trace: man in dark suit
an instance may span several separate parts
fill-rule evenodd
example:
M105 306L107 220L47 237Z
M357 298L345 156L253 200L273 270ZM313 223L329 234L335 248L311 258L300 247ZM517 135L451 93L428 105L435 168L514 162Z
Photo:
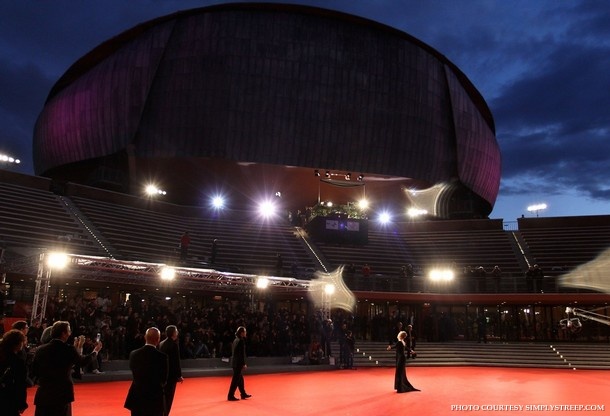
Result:
M410 358L414 359L417 357L417 353L415 352L416 344L416 335L411 324L410 323L407 327L406 335L405 340L406 358Z
M165 331L166 335L166 339L159 344L159 350L168 356L169 370L167 383L164 390L165 396L165 416L169 416L175 393L177 382L183 383L183 379L181 371L180 354L178 339L179 332L175 325L168 325Z
M236 331L234 340L232 346L232 362L233 374L230 387L228 394L228 401L239 401L234 395L236 389L239 389L242 399L246 399L252 396L246 393L242 371L247 369L246 358L246 349L245 340L247 333L245 327L240 326Z
M91 354L82 356L82 345L85 337L75 339L74 345L65 344L71 334L70 324L66 321L57 321L52 325L50 342L37 348L32 365L33 374L37 378L39 387L36 392L34 402L36 406L35 416L71 416L71 404L74 400L74 390L73 381L71 376L73 365L85 366L94 360L102 347L101 342L97 342Z
M160 332L156 327L152 327L146 330L145 337L146 344L142 347L131 352L129 359L129 366L133 376L133 380L128 392L124 407L130 410L132 416L164 416L165 410L165 406L164 387L167 381L169 364L167 355L157 349L160 339Z

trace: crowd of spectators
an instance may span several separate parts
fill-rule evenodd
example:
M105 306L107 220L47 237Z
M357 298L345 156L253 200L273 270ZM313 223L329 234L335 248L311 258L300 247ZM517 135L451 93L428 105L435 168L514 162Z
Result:
M128 301L113 305L109 297L102 295L92 299L77 295L64 299L49 297L45 323L32 322L28 334L28 343L32 346L40 345L44 329L58 319L70 321L74 336L84 335L92 341L99 332L104 347L100 355L106 360L116 360L127 359L131 351L144 345L144 333L151 325L162 329L171 324L178 327L180 335L180 351L183 359L193 358L230 357L234 331L239 326L248 327L248 356L286 356L305 355L311 346L312 340L320 337L323 321L320 315L306 311L296 313L283 308L275 308L273 302L267 302L264 308L254 310L249 299L216 301L206 305L203 300L174 302L155 297L145 297L133 293Z

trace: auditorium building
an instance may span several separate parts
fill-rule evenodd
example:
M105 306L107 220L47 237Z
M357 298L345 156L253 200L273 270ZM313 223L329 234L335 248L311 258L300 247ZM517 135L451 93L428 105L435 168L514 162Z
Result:
M492 114L483 97L464 73L443 54L409 34L367 19L330 10L296 5L239 3L187 10L144 22L98 45L68 68L50 91L34 128L34 178L0 170L1 238L9 299L16 305L32 302L39 314L45 296L64 296L80 291L112 293L113 302L125 302L127 293L139 292L163 298L249 299L253 306L270 301L295 310L313 308L307 297L308 284L319 274L343 270L341 278L357 300L353 315L367 322L397 313L436 329L450 316L459 339L473 339L473 323L483 315L493 336L503 340L572 339L565 320L565 307L604 308L608 301L607 288L581 283L592 274L580 268L598 260L610 245L610 218L521 218L513 229L500 220L489 220L500 185L501 157ZM44 256L59 246L71 254L72 271L52 274L41 262ZM165 265L175 265L183 281L159 284L156 273ZM582 331L588 340L608 340L607 325L597 322ZM262 218L253 207L264 202L276 204L276 217ZM274 288L264 296L254 289L259 276L269 276ZM186 260L177 254L179 238L187 230L191 238ZM452 270L455 280L429 280L431 271ZM527 271L538 264L542 278L529 281ZM162 192L144 196L147 184ZM223 198L224 207L209 205L214 198ZM430 340L438 340L439 330L433 329ZM336 307L331 296L325 307ZM502 273L492 274L495 265Z

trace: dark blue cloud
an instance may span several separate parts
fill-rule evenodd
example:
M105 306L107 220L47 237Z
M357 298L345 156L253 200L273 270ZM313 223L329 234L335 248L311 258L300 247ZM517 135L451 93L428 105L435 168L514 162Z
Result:
M528 35L523 42L512 43L512 51L505 50L505 59L511 58L522 63L526 70L503 85L490 103L498 128L497 133L503 156L503 169L502 194L518 196L535 191L540 194L559 195L569 192L581 197L602 202L610 208L610 189L606 181L610 174L610 82L610 6L607 2L566 3L564 8L547 11L542 16L548 18L550 22L561 22L561 29L538 36Z
M502 95L491 103L498 128L498 135L502 146L504 163L503 176L505 180L518 179L526 174L546 179L551 186L559 186L558 190L572 188L593 199L608 200L607 179L610 175L610 88L610 47L586 47L568 44L558 48L549 57L544 67L527 77L523 77L504 89ZM523 188L513 184L511 188L506 188L502 191L523 192ZM525 180L525 187L529 186Z
M433 0L422 2L399 0L304 0L287 2L338 10L374 20L401 30L429 44L457 65L471 80L488 102L496 120L497 134L503 157L503 173L499 201L493 211L501 217L515 218L522 208L510 205L517 199L562 196L561 215L577 215L584 206L577 198L586 198L598 213L610 213L610 126L610 2L594 0L563 2L552 0L496 2L485 0ZM52 85L72 63L102 42L142 22L181 10L219 3L215 1L106 0L102 2L81 2L59 0L51 2L0 1L0 152L16 152L24 161L21 171L32 174L31 149L33 126ZM563 202L569 197L576 198L573 204Z

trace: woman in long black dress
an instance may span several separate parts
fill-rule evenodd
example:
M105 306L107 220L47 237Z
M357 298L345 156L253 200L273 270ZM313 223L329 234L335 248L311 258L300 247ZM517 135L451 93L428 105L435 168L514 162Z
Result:
M398 341L395 345L396 353L396 363L395 378L394 389L399 393L414 391L421 391L411 385L407 378L406 371L406 357L405 352L406 348L405 339L408 334L404 331L400 331L397 336ZM393 347L388 346L388 350Z

